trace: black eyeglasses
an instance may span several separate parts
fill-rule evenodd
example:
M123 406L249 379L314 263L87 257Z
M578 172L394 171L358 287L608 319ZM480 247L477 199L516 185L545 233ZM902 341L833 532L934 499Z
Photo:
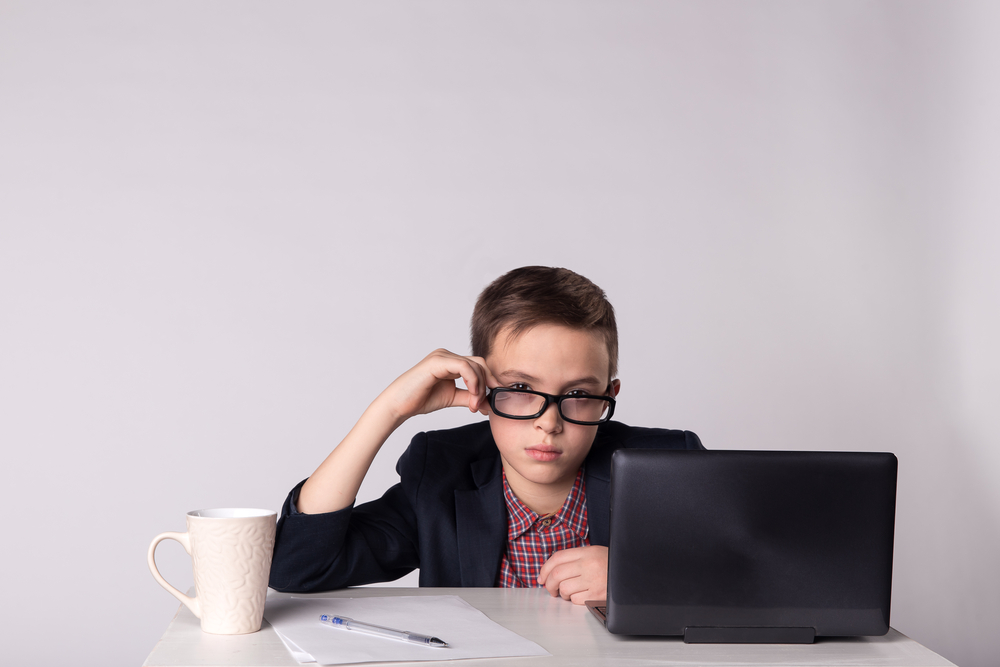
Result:
M552 403L556 403L561 418L570 423L582 425L596 425L609 420L614 413L615 399L609 396L595 396L583 394L551 395L534 391L498 387L489 389L489 402L493 412L499 416L511 419L526 420L541 417Z

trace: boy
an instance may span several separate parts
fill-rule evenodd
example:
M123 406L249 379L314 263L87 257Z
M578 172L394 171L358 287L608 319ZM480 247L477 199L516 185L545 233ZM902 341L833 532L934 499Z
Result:
M269 585L280 591L312 592L399 578L419 566L421 586L544 586L551 594L578 604L606 597L610 464L612 452L621 447L703 449L698 437L692 432L629 427L610 420L621 383L616 377L618 346L614 312L600 287L566 268L523 267L499 277L479 295L472 318L472 357L438 349L393 382L366 410L352 430L310 477L291 490L278 525ZM488 416L488 421L448 430L417 434L396 465L401 479L379 499L353 508L355 496L378 450L393 431L412 416L458 405Z

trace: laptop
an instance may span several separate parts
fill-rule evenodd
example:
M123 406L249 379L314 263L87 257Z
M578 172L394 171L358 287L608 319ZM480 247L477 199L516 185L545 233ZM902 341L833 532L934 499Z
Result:
M889 627L897 461L892 453L842 452L714 451L623 449L612 455L608 600L586 603L612 634L681 636L686 642L811 643L816 637L884 635Z

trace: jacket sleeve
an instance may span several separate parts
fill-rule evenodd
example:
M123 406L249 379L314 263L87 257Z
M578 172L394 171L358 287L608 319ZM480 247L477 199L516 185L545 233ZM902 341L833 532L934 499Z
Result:
M419 566L417 523L414 507L426 456L426 435L418 434L398 461L396 468L401 477L401 482L393 486L380 498L356 507L352 506L333 512L318 514L304 514L297 511L295 506L303 481L293 488L286 499L277 526L269 586L281 592L309 593L398 579Z

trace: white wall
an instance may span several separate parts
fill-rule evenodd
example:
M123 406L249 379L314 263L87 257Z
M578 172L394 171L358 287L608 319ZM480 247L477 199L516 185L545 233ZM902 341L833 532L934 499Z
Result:
M618 310L622 341L620 418L628 423L693 429L710 448L891 450L900 461L892 625L964 667L994 665L1000 650L991 636L1000 619L1000 485L1000 431L995 416L1000 397L1000 238L997 9L985 3L790 2L78 3L0 1L0 442L5 453L0 489L9 520L1 557L5 576L2 628L12 665L43 653L39 664L140 664L178 606L147 573L144 550L156 532L182 529L185 510L213 506L278 507L291 485L309 474L385 384L438 345L466 352L468 319L477 291L501 272L528 263L570 266L604 287ZM460 424L470 418L457 411L416 419L387 443L360 495L371 499L392 482L392 465L414 431ZM165 543L158 554L164 574L182 588L191 585L190 565L178 544ZM53 611L76 621L53 632Z

